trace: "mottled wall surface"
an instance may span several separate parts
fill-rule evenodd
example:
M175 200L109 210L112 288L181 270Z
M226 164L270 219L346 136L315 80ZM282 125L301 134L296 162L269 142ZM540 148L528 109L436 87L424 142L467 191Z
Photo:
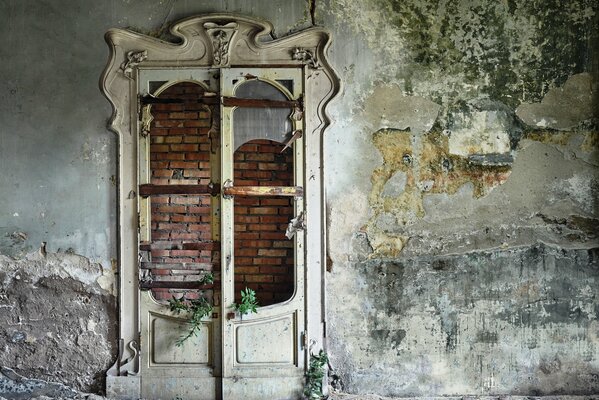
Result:
M167 39L170 22L194 15L215 12L239 13L272 21L277 36L309 26L310 17L304 0L276 0L265 2L238 0L203 1L159 0L62 1L54 0L0 0L0 133L0 397L27 399L34 394L71 397L75 392L43 387L45 381L61 382L77 389L99 391L103 386L104 374L116 358L116 301L114 287L117 262L117 136L106 128L112 107L98 89L98 81L108 59L108 48L104 39L105 31L115 27L126 28ZM2 368L7 367L27 377L41 380L23 383ZM41 242L46 242L47 257L37 255Z
M482 394L586 394L599 392L598 294L599 199L598 4L592 1L355 1L330 0L318 15L335 33L331 54L344 83L344 92L331 108L336 124L326 138L329 232L328 317L329 349L340 387L347 392L405 396Z
M55 253L47 254L42 251L33 253L22 259L16 260L0 255L0 366L0 397L13 398L14 392L27 392L28 386L19 389L20 379L9 385L12 372L31 378L65 384L83 391L99 391L103 390L104 372L114 361L117 344L116 311L112 271L103 270L100 264L93 263L81 256L65 253ZM8 374L2 366L13 370ZM43 384L37 384L38 388L45 388Z
M206 12L238 12L272 21L277 38L315 23L331 29L334 41L329 52L344 89L328 110L335 121L324 139L328 217L327 327L328 347L338 387L348 392L388 395L511 394L586 394L599 392L598 286L599 210L599 90L599 7L595 1L451 0L182 1L138 0L88 1L0 0L1 31L0 62L0 254L15 258L0 258L1 300L0 364L32 377L60 381L86 390L97 388L104 370L116 355L102 343L114 343L110 326L114 325L113 269L116 264L116 136L104 127L111 111L96 85L109 53L101 36L111 27L126 27L168 40L167 24L178 19ZM92 350L97 357L89 367L63 362L61 356L76 360ZM47 316L53 307L61 310L50 323L36 321L36 314ZM49 259L31 253L46 241ZM41 360L54 368L35 368Z

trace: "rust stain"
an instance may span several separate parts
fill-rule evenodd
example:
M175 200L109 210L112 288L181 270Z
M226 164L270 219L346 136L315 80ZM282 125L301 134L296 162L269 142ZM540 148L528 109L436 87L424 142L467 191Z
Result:
M405 226L426 215L422 200L429 194L454 194L464 185L470 183L473 187L473 197L478 198L483 197L496 187L506 182L512 171L511 165L488 165L474 162L467 157L449 153L449 138L438 127L434 127L431 131L416 139L409 130L381 129L373 134L373 143L383 157L383 163L372 172L371 179L372 187L369 196L369 203L373 211L372 216L365 227L376 256L395 256L403 249L409 238L393 232L386 232L377 226L378 219L384 214L395 219L396 227ZM578 134L584 135L584 140L580 146L581 150L588 152L596 151L599 147L599 132L559 131L544 129L531 129L524 133L523 138L550 144L562 146L568 145L573 135ZM390 196L383 193L386 184L398 172L405 174L405 185L402 192Z
M372 172L371 179L372 187L369 197L369 202L373 210L373 214L366 228L370 242L374 251L373 255L394 257L398 255L410 238L396 233L385 232L376 226L377 219L384 213L392 215L399 226L405 226L415 219L424 217L425 213L423 199L427 194L456 193L460 187L470 182L473 186L475 198L483 196L493 188L504 183L511 173L511 167L503 165L484 165L473 163L466 157L449 154L448 137L439 130L434 130L422 136L416 149L410 130L382 129L373 134L373 143L382 155L383 163ZM398 172L405 172L406 179L405 186L402 192L394 196L383 196L383 190L388 181Z
M559 131L548 129L535 129L527 132L524 136L527 139L543 143L550 144L562 145L563 146L567 145L574 132L570 131Z
M581 145L581 150L582 150L589 153L599 150L599 131L595 132L590 132L585 135L585 139Z

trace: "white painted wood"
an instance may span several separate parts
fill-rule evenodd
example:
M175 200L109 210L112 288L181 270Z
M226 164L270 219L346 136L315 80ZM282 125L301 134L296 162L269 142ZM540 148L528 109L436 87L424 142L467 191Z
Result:
M305 210L307 226L305 234L296 240L296 259L305 261L305 272L300 273L305 290L300 298L297 292L283 311L276 306L262 307L259 318L284 319L294 310L297 337L300 329L306 330L312 353L324 347L324 333L325 225L325 207L322 173L322 134L330 122L324 109L339 90L338 78L325 57L331 38L326 30L315 27L275 40L271 39L272 24L247 17L230 14L212 14L184 19L174 24L170 32L181 40L175 44L123 29L110 29L106 35L110 56L100 82L101 89L113 106L109 128L119 135L118 209L119 221L119 345L121 356L108 372L107 394L116 398L139 398L139 373L144 381L152 383L147 388L148 398L174 398L168 388L177 383L186 389L183 398L206 398L203 393L226 398L249 398L246 393L255 393L255 398L277 398L276 387L288 389L280 398L298 398L301 392L301 378L297 374L304 368L309 352L298 357L287 378L271 379L286 368L259 367L260 373L245 377L223 378L220 384L213 380L211 384L189 377L186 371L177 378L154 375L151 368L140 364L139 336L142 332L142 349L146 343L142 327L150 328L148 317L155 306L144 293L139 303L138 239L147 239L149 232L146 228L138 237L138 220L148 226L149 204L138 201L138 184L148 182L150 170L146 168L147 140L139 141L137 94L148 80L181 81L201 70L222 70L230 66L245 68L274 65L282 65L303 70L303 88L305 111L303 122L304 138L294 146L295 164L306 166L296 169L295 182L304 181L305 191L304 201L296 203L296 213ZM234 337L235 327L244 324L232 322L222 325L222 337ZM232 237L232 222L223 220L221 242ZM242 367L232 363L222 371L245 373ZM221 208L223 215L230 213L232 205L223 198ZM232 292L234 284L223 279L223 289ZM252 316L243 319L248 325L262 323ZM227 40L217 40L214 34L220 30ZM224 155L232 149L224 149L221 165L230 162ZM223 308L232 302L230 295L222 300ZM230 122L223 112L222 129ZM195 388L205 384L205 390L201 395ZM218 211L219 201L215 199L212 209ZM214 352L215 370L220 370ZM244 338L254 335L248 328ZM139 160L143 163L138 173Z
M301 339L305 329L305 276L304 261L305 253L303 231L293 237L295 252L295 291L291 298L287 301L259 308L257 313L242 316L236 313L234 319L224 318L223 323L222 353L223 357L223 393L239 393L229 385L241 385L232 378L248 378L245 383L253 382L268 387L270 398L284 398L289 395L290 388L274 383L290 379L294 382L301 382L305 369L305 350ZM298 100L303 94L303 72L301 68L232 68L222 70L221 81L221 92L223 96L235 97L235 88L247 81L245 76L255 77L274 86L280 86L276 80L292 80L294 91L290 100ZM223 296L222 315L233 312L231 305L234 300L234 281L235 261L233 256L234 240L232 227L234 214L233 199L223 199L222 255ZM233 182L233 147L234 128L231 121L235 107L222 107L222 134L223 142L222 164L223 182L229 180ZM304 167L303 158L303 139L299 139L293 144L295 185L303 186ZM304 198L295 200L295 215L302 213L304 209ZM301 392L301 385L292 389L293 393ZM257 378L269 378L261 381ZM261 393L258 387L255 393Z

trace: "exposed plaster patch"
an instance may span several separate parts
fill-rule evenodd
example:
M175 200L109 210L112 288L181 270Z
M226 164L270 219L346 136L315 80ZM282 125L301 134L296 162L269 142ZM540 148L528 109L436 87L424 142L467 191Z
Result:
M385 184L383 190L381 194L384 197L396 197L400 195L405 189L406 184L407 180L407 174L402 171L398 171L393 174Z
M21 386L27 379L20 380L17 386L4 382L4 394L0 386L0 396L17 399L34 397L38 395L50 395L46 390L63 390L62 384L45 382L50 380L82 390L100 390L103 386L103 372L113 362L116 340L116 301L113 290L115 281L112 271L103 271L101 266L81 256L68 253L47 253L43 247L19 260L0 255L0 324L4 329L0 330L0 364L15 369L20 375L40 379ZM55 397L72 397L72 389L65 388L71 395L60 394Z
M329 226L331 230L342 234L328 236L328 250L329 256L335 262L340 263L348 261L348 255L353 253L351 246L352 242L351 238L355 233L360 231L362 227L366 222L370 213L366 195L356 189L350 189L334 203L329 205L330 210L328 214Z
M63 279L70 278L82 283L87 287L90 292L98 294L104 291L116 296L115 281L113 270L102 268L101 264L92 262L85 257L69 253L47 253L35 251L20 259L14 259L0 254L0 269L3 273L2 278L3 284L6 285L14 278L19 275L19 271L27 271L30 280L35 281L47 277L56 276Z
M593 103L593 80L591 74L587 73L583 73L570 76L563 86L550 89L543 98L540 103L523 103L516 110L517 115L527 124L532 126L562 130L572 129L584 121L595 117L599 117L598 105Z
M65 398L72 399L76 397L78 392L70 387L57 383L49 382L38 379L29 379L18 374L12 369L4 367L0 367L0 398L7 396L11 399L29 399L40 396L47 398Z
M407 129L416 134L423 133L429 131L437 119L441 106L431 101L421 97L415 96L406 96L398 86L378 86L365 102L364 113L368 128L375 131L384 128L389 128L405 130Z
M464 118L464 114L459 115L461 118L454 120L454 126L449 129L449 153L454 155L465 156L484 154L504 154L510 152L510 138L509 131L511 124L507 119L505 113L494 111L480 111L474 113L467 118Z
M382 155L383 164L374 170L371 178L372 188L368 198L373 214L367 226L368 237L374 251L373 257L396 257L409 240L409 236L397 232L391 233L385 227L393 226L393 221L398 227L411 225L425 216L425 210L423 200L426 195L443 193L452 194L467 183L472 183L475 197L481 197L494 187L505 182L510 173L510 167L505 165L493 166L474 164L466 157L449 154L449 138L439 132L429 132L420 138L419 147L414 149L412 134L409 130L399 130L383 129L373 134L373 143ZM394 175L401 177L402 191L391 190Z

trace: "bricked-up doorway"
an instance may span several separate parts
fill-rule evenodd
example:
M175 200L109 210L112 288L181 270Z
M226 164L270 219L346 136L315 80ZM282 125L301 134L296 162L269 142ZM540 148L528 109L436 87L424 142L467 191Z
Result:
M214 134L218 126L213 119L219 116L218 106L202 103L206 89L195 82L179 82L154 93L157 99L174 101L171 103L156 103L151 106L152 119L149 132L150 144L150 185L212 185L211 173L217 176L220 169L218 163L219 135ZM152 260L141 264L142 269L147 269L146 278L153 282L195 282L206 273L212 273L219 283L220 268L219 219L217 200L207 195L155 194L150 197L150 235L140 244L150 252L145 255ZM294 216L293 197L235 197L234 233L235 280L235 302L239 303L241 290L247 287L255 291L260 305L266 306L290 299L294 290L294 242L285 236L288 224ZM234 153L234 181L237 186L294 186L292 146L266 139L254 139L239 146ZM183 288L151 287L152 295L156 300L168 300L174 297L190 299L206 296L215 306L219 305L218 287L203 290ZM190 244L198 244L197 248L183 248ZM218 170L211 171L211 163Z
M235 211L234 222L235 301L240 302L240 292L246 287L256 291L259 304L265 306L288 300L292 296L294 289L294 242L285 236L288 224L294 216L293 198L285 197L237 197L234 201ZM240 146L234 153L234 177L237 186L293 186L293 153L291 147L284 149L284 144L267 140L253 140Z
M270 23L234 14L213 14L178 20L169 31L179 39L173 43L122 29L110 29L105 36L111 53L101 79L101 89L114 107L109 127L119 135L118 195L119 233L118 253L119 358L107 373L107 393L111 398L258 399L300 398L309 354L324 349L326 332L324 299L326 222L323 177L323 134L329 122L325 107L339 91L339 80L325 57L331 36L318 26L274 40ZM214 311L197 322L197 333L179 347L175 342L188 329L188 314L170 311L167 302L183 295L190 300L207 298L215 305ZM240 316L232 306L245 286L256 291L260 304L257 314ZM200 282L209 272L215 275L214 283Z

